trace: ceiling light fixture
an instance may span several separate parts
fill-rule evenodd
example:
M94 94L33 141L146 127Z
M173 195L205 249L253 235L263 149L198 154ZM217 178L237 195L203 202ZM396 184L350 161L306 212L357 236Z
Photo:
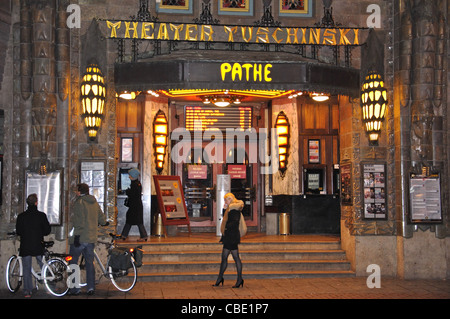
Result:
M312 92L314 93L310 93L310 97L314 100L318 102L328 101L327 100L329 99L329 95L328 94L320 93Z

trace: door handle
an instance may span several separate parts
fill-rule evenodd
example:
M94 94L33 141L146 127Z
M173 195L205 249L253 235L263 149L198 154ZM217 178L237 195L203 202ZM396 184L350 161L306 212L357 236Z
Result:
M256 185L253 185L250 189L250 198L252 201L256 201Z

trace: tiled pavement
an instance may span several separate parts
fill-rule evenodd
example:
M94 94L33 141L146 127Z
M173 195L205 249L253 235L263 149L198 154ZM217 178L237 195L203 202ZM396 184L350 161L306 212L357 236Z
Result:
M404 280L392 278L381 278L381 288L367 288L366 277L351 277L349 278L306 278L284 279L246 279L243 288L235 289L231 287L235 282L226 281L223 287L212 287L212 282L200 281L158 282L138 282L132 291L127 293L119 292L104 278L98 283L95 295L91 296L82 293L78 296L66 296L59 298L49 295L43 286L33 295L31 299L65 299L69 300L78 299L179 299L238 299L242 300L259 299L291 299L415 299L450 299L450 282L445 280ZM21 290L14 295L3 289L0 293L0 299L24 299Z
M417 311L442 314L448 310L448 299L450 299L450 282L441 280L404 280L385 278L381 280L381 288L367 288L366 278L353 277L351 278L308 278L286 279L247 279L243 288L235 289L230 287L235 283L227 281L223 287L212 287L212 282L201 281L165 282L138 282L133 290L127 293L119 292L105 278L98 284L95 295L66 296L59 298L48 295L43 287L31 297L31 301L25 300L21 292L12 294L5 290L0 291L0 304L5 307L20 304L20 311L35 315L37 308L40 312L55 309L62 315L117 316L143 316L167 318L238 318L243 316L261 318L281 318L295 314L295 318L317 315L321 318L333 317L337 314L356 313L366 316L384 313L392 317L397 314L407 317L417 316ZM84 305L93 304L88 308ZM12 298L17 300L3 299Z

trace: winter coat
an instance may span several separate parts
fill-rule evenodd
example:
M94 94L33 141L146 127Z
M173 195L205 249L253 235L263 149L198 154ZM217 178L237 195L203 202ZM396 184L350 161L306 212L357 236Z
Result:
M141 195L142 195L142 186L139 180L131 180L131 186L126 190L126 194L128 197L128 206L129 208L126 214L126 224L133 225L138 225L143 224L143 207Z
M36 256L43 255L44 249L42 242L45 236L49 235L51 228L45 213L38 211L37 206L32 205L27 208L27 210L19 215L16 222L16 234L20 236L20 256Z
M101 209L95 197L91 195L88 194L77 197L72 208L72 220L73 232L69 239L69 243L73 245L75 236L80 236L80 243L96 243L98 236L98 225L106 225L106 218Z
M238 249L237 245L240 243L240 238L245 235L247 229L246 226L245 221L241 212L243 208L244 204L241 200L237 200L231 203L225 212L221 227L222 236L221 241L226 249L233 250Z

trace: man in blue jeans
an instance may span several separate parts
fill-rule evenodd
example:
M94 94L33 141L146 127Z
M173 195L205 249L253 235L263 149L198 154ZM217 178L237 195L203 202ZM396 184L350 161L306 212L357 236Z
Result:
M44 252L44 248L42 242L44 238L43 237L48 235L51 230L46 214L37 210L38 201L37 194L30 194L26 200L28 206L26 211L22 213L17 217L16 226L16 234L20 236L20 249L19 253L22 258L23 266L24 296L27 297L31 297L33 288L31 268L32 270L32 256L36 256L37 262L42 269L42 256Z
M73 227L71 233L69 234L70 254L73 258L70 264L77 264L81 253L85 257L86 265L87 294L92 295L95 291L95 281L94 254L94 249L98 239L97 231L98 225L107 225L106 219L95 197L89 194L89 188L87 184L82 183L77 185L77 197L73 205L71 221ZM70 288L69 293L75 295L80 293L80 288Z

